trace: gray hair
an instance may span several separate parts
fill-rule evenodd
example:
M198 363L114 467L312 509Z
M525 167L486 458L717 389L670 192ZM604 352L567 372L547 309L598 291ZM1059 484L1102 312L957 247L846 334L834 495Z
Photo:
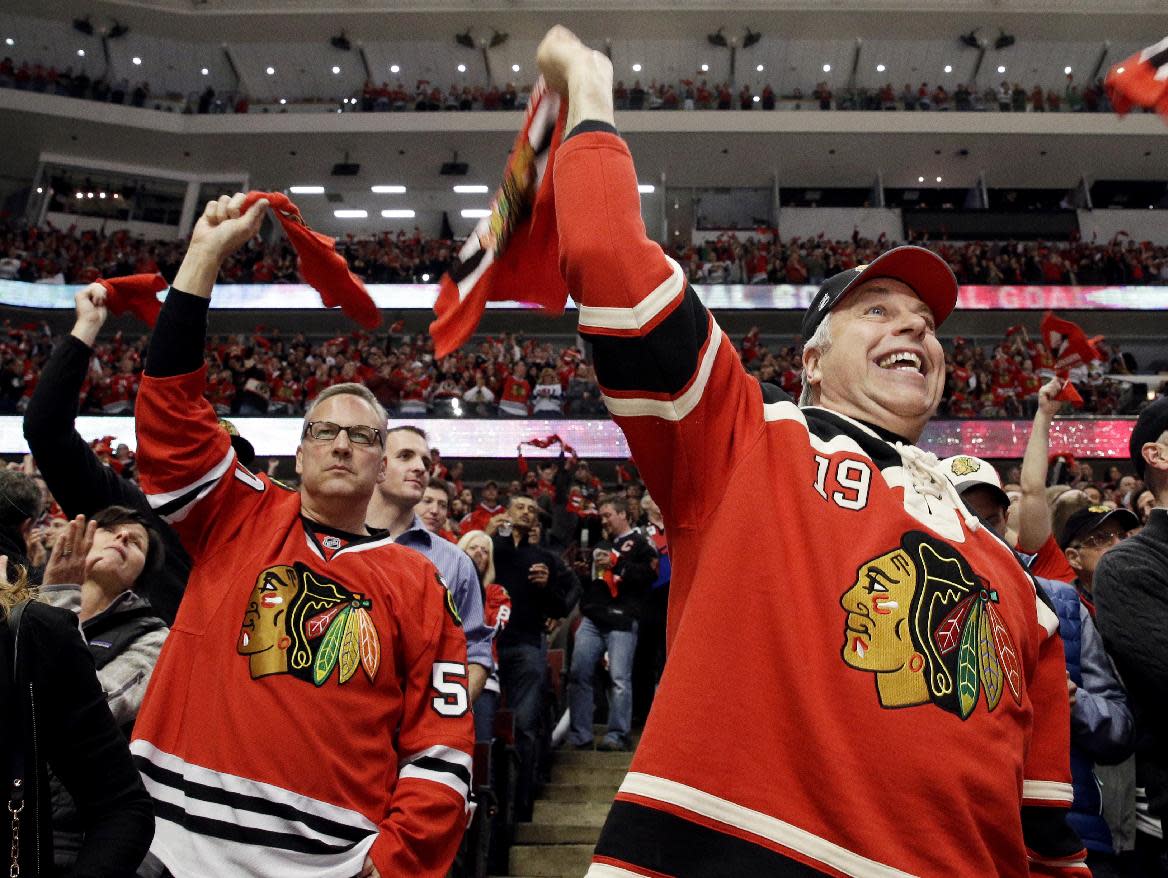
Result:
M388 420L388 413L371 390L362 384L351 382L347 382L331 386L322 391L307 407L303 421L301 435L303 435L311 418L312 413L321 403L330 398L342 395L350 395L358 397L370 405L379 420L378 428L385 434Z
M810 339L804 343L804 350L815 349L819 351L821 356L830 350L832 343L830 329L831 315L829 311L818 326ZM815 404L812 397L813 389L808 380L805 367L801 376L802 389L799 400L799 406Z

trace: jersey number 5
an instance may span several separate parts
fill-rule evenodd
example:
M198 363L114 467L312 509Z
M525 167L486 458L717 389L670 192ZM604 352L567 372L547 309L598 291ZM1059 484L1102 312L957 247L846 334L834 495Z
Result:
M432 686L438 694L432 700L432 706L441 715L447 717L459 717L464 715L469 707L469 699L466 685L467 671L465 665L455 662L434 662L432 674Z
M817 454L815 458L817 469L815 489L823 499L832 501L842 508L852 510L862 510L867 504L871 479L871 468L866 464L857 460L844 458L837 461Z

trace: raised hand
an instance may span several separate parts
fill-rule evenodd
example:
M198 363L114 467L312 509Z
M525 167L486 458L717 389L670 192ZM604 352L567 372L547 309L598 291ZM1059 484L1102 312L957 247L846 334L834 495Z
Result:
M268 201L262 198L244 212L242 208L246 193L236 193L230 197L225 195L216 200L209 201L193 230L190 243L190 250L199 249L220 263L256 234L260 227Z
M261 198L245 212L241 209L246 196L243 192L231 196L223 196L216 200L208 202L192 233L190 244L181 266L173 281L173 288L204 298L209 298L220 267L226 258L257 233L269 202Z
M104 287L97 283L93 283L80 290L75 296L75 307L77 318L71 334L84 343L92 347L100 330L109 315L106 305L107 292Z
M76 516L58 536L49 557L42 580L43 584L83 584L88 576L87 561L96 529L96 522L92 521L86 522L85 516Z
M1063 379L1056 376L1040 389L1038 395L1038 410L1048 417L1054 417L1062 407L1063 402L1055 397L1061 392L1064 383Z

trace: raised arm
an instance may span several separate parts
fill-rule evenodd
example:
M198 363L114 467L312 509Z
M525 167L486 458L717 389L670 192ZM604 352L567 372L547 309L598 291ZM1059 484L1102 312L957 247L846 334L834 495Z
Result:
M142 487L153 510L174 527L194 558L204 549L213 530L220 539L230 536L211 526L218 521L213 511L223 503L257 503L268 483L238 467L227 433L219 428L217 415L204 396L205 382L204 352L209 301L217 272L224 259L257 232L267 201L261 200L242 213L243 193L209 202L193 231L191 242L162 309L147 352L145 372L138 396L135 417L138 440L138 464Z
M107 317L104 287L92 283L74 296L77 318L71 333L55 346L29 402L23 421L24 436L52 495L67 516L90 515L107 506L117 504L147 508L140 492L99 460L88 444L75 429L78 401L92 355L94 342Z
M1056 377L1041 388L1038 397L1038 408L1023 459L1021 471L1021 484L1022 494L1019 505L1018 549L1027 554L1037 553L1052 534L1051 518L1046 496L1046 484L1049 448L1049 432L1054 417L1063 404L1056 397L1062 385L1062 381Z
M757 383L748 378L730 342L686 282L684 271L646 236L632 156L614 126L611 62L601 53L589 49L562 27L550 30L539 48L538 63L550 86L568 98L567 137L554 160L554 186L561 272L580 307L579 332L591 343L604 402L626 436L651 491L672 525L695 525L719 498L747 442L763 430L762 398Z

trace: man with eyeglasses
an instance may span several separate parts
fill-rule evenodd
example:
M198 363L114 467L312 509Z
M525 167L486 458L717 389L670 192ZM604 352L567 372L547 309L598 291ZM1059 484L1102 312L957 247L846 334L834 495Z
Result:
M339 384L321 393L306 412L295 462L301 485L297 491L242 468L204 393L204 349L209 301L220 264L259 229L266 200L243 212L243 194L210 202L199 220L150 342L136 413L141 485L153 509L175 529L193 561L192 571L171 637L162 652L136 724L132 749L158 818L152 852L175 878L215 875L346 876L445 875L466 826L473 732L467 688L466 642L448 594L431 562L366 525L366 507L384 473L386 413L367 387Z
M1094 615L1094 574L1103 556L1127 536L1129 531L1139 527L1139 519L1127 509L1097 505L1082 509L1070 516L1065 524L1059 541L1069 564L1076 574L1075 585L1083 602Z

